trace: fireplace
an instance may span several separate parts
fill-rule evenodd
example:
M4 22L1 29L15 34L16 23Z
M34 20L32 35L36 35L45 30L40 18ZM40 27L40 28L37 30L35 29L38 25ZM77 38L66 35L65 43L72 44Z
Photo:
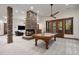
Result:
M27 36L31 36L31 35L35 34L35 29L26 29L25 35Z
M37 29L38 29L37 26L37 13L34 12L30 10L28 10L27 13L25 23L25 35L22 37L25 39L33 39L32 35L35 34Z

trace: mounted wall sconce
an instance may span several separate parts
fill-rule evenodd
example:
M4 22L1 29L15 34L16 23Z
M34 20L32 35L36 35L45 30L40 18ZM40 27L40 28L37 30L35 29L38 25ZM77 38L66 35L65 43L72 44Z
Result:
M4 19L7 19L7 16L3 16Z

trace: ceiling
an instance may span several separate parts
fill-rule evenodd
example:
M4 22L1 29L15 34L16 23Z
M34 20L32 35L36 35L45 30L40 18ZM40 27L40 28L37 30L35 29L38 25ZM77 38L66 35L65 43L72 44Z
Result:
M38 13L39 14L37 15L44 16L49 16L50 14L50 5L48 4L0 4L0 19L2 19L7 18L4 16L7 16L7 10L6 12L7 6L11 6L13 9L13 14L14 18L18 18L21 19L25 18L26 14L26 11L30 9L30 8L34 11ZM67 5L63 4L54 4L53 7L53 13L55 13L57 11L63 11L67 9L74 9L78 7L79 5L77 4L71 4ZM39 11L40 12L38 12L38 11Z

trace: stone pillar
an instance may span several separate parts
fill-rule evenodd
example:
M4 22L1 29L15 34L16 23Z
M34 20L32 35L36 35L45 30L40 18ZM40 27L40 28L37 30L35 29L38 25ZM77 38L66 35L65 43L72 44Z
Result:
M7 18L8 16L7 21L7 26L8 24L7 33L7 43L12 43L13 41L13 27L12 29L13 25L13 9L11 7L7 7Z

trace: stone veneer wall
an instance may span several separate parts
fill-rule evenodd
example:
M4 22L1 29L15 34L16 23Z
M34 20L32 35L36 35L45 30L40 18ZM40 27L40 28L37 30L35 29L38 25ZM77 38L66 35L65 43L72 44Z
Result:
M8 16L7 21L7 26L8 24L7 33L7 41L8 43L12 43L13 41L13 36L12 32L13 32L12 28L13 24L12 26L13 22L13 9L11 7L7 7L7 18Z
M27 16L25 26L26 29L35 29L36 31L37 27L37 13L34 12L30 10L28 11L27 12Z

